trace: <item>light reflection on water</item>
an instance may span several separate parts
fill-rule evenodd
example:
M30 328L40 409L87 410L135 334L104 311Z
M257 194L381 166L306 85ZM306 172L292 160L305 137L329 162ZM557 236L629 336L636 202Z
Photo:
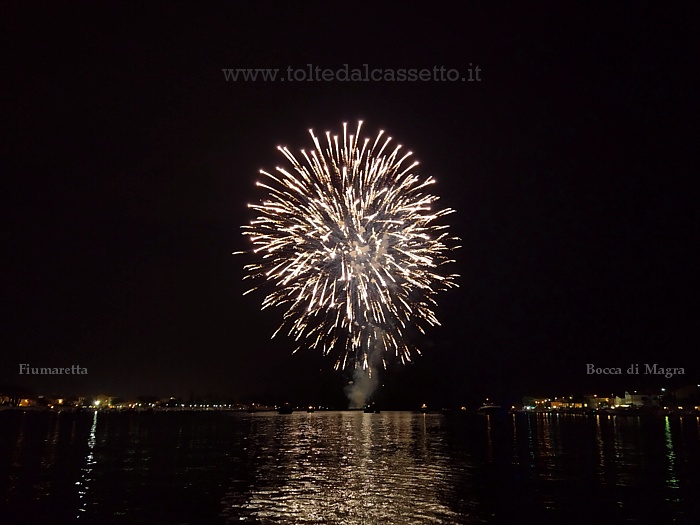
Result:
M334 412L296 413L291 415L224 413L63 413L0 412L0 523L68 523L76 521L103 524L345 523L350 524L519 523L525 518L542 523L700 523L700 418L527 415L489 416L459 413L446 414Z
M80 505L76 519L79 519L86 511L88 507L88 500L87 496L92 484L93 480L92 472L96 463L94 451L96 440L96 432L98 416L98 412L94 410L91 427L87 442L88 446L88 450L85 461L85 465L82 469L80 480L76 482L78 493L80 500Z
M243 521L270 523L455 523L461 518L448 505L449 499L462 496L453 492L457 478L468 467L452 464L444 446L442 417L438 415L416 415L408 413L365 414L361 412L318 413L288 417L264 416L251 419L251 438L248 454L255 458L254 489L243 493L235 484L223 500L224 514L231 523Z

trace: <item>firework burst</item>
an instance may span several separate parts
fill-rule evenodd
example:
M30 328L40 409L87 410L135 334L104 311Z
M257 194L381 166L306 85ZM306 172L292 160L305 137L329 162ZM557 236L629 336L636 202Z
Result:
M455 286L456 275L443 273L443 266L454 261L448 257L457 238L449 235L448 226L436 223L454 210L432 208L438 197L425 192L435 180L415 175L416 162L409 162L411 151L403 153L400 145L390 150L391 137L385 138L382 131L374 140L360 139L361 121L355 134L349 134L345 123L341 137L326 133L326 142L322 145L310 129L314 150L302 150L299 160L285 147L278 147L291 167L277 167L273 174L260 170L266 181L256 183L268 192L266 200L249 206L259 215L243 228L243 234L250 238L257 261L246 266L247 278L265 281L272 289L262 301L262 308L281 306L285 309L283 322L273 336L285 329L301 345L322 350L324 354L337 353L336 369L349 367L367 369L393 355L405 363L411 360L412 351L420 352L405 336L411 326L423 333L426 325L440 325L433 311L436 293Z

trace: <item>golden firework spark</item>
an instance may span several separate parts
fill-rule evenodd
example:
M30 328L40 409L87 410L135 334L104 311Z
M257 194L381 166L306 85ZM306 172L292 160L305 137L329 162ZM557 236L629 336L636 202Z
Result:
M444 274L442 267L454 261L448 256L458 238L449 236L447 225L438 224L437 220L455 211L449 208L433 210L438 197L425 192L435 181L414 174L417 162L408 163L412 152L403 153L400 144L389 153L390 138L381 131L374 140L360 140L361 120L355 134L348 135L346 123L341 137L327 133L324 146L310 129L314 147L312 151L301 150L300 161L285 147L278 147L291 167L277 167L274 173L260 170L266 181L256 183L268 192L266 200L248 206L259 215L243 228L243 234L250 237L258 261L245 266L248 278L264 281L273 288L262 301L262 308L281 305L286 309L282 323L273 336L284 329L297 341L326 353L337 352L336 368L369 368L378 354L386 367L386 357L393 354L404 363L411 360L412 351L421 352L404 337L408 326L414 326L423 333L425 325L440 325L433 310L436 293L455 286L456 274Z

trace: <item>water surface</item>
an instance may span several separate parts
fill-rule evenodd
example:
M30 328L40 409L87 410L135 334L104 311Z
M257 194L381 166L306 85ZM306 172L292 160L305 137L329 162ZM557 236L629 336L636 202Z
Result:
M700 523L700 421L694 417L618 417L531 415L484 416L459 412L446 414L334 412L296 413L287 416L274 413L190 412L112 413L91 411L78 414L7 411L0 413L0 524L72 523L215 524L244 523L277 524L425 524L516 523Z

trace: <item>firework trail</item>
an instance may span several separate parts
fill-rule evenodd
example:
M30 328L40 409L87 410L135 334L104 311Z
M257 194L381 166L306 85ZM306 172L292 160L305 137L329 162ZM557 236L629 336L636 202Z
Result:
M269 192L265 201L249 205L258 215L242 231L252 241L256 262L245 266L247 278L265 281L272 289L262 301L262 308L281 306L286 309L282 323L273 336L285 329L301 345L337 355L336 369L352 368L370 371L380 363L385 367L387 357L396 356L404 363L410 361L413 351L420 353L405 337L410 326L424 333L425 325L440 325L433 311L436 293L455 286L455 274L444 274L442 266L452 262L448 253L456 247L446 225L437 224L437 220L453 212L449 209L434 210L433 205L439 198L425 192L435 180L421 177L412 172L418 163L408 163L411 152L402 153L401 144L389 152L391 137L385 138L382 131L374 140L360 140L361 120L355 134L348 134L346 123L341 137L327 133L323 145L310 129L314 150L302 150L299 160L285 147L277 147L291 166L277 168L273 174L260 170L265 180L256 184Z

